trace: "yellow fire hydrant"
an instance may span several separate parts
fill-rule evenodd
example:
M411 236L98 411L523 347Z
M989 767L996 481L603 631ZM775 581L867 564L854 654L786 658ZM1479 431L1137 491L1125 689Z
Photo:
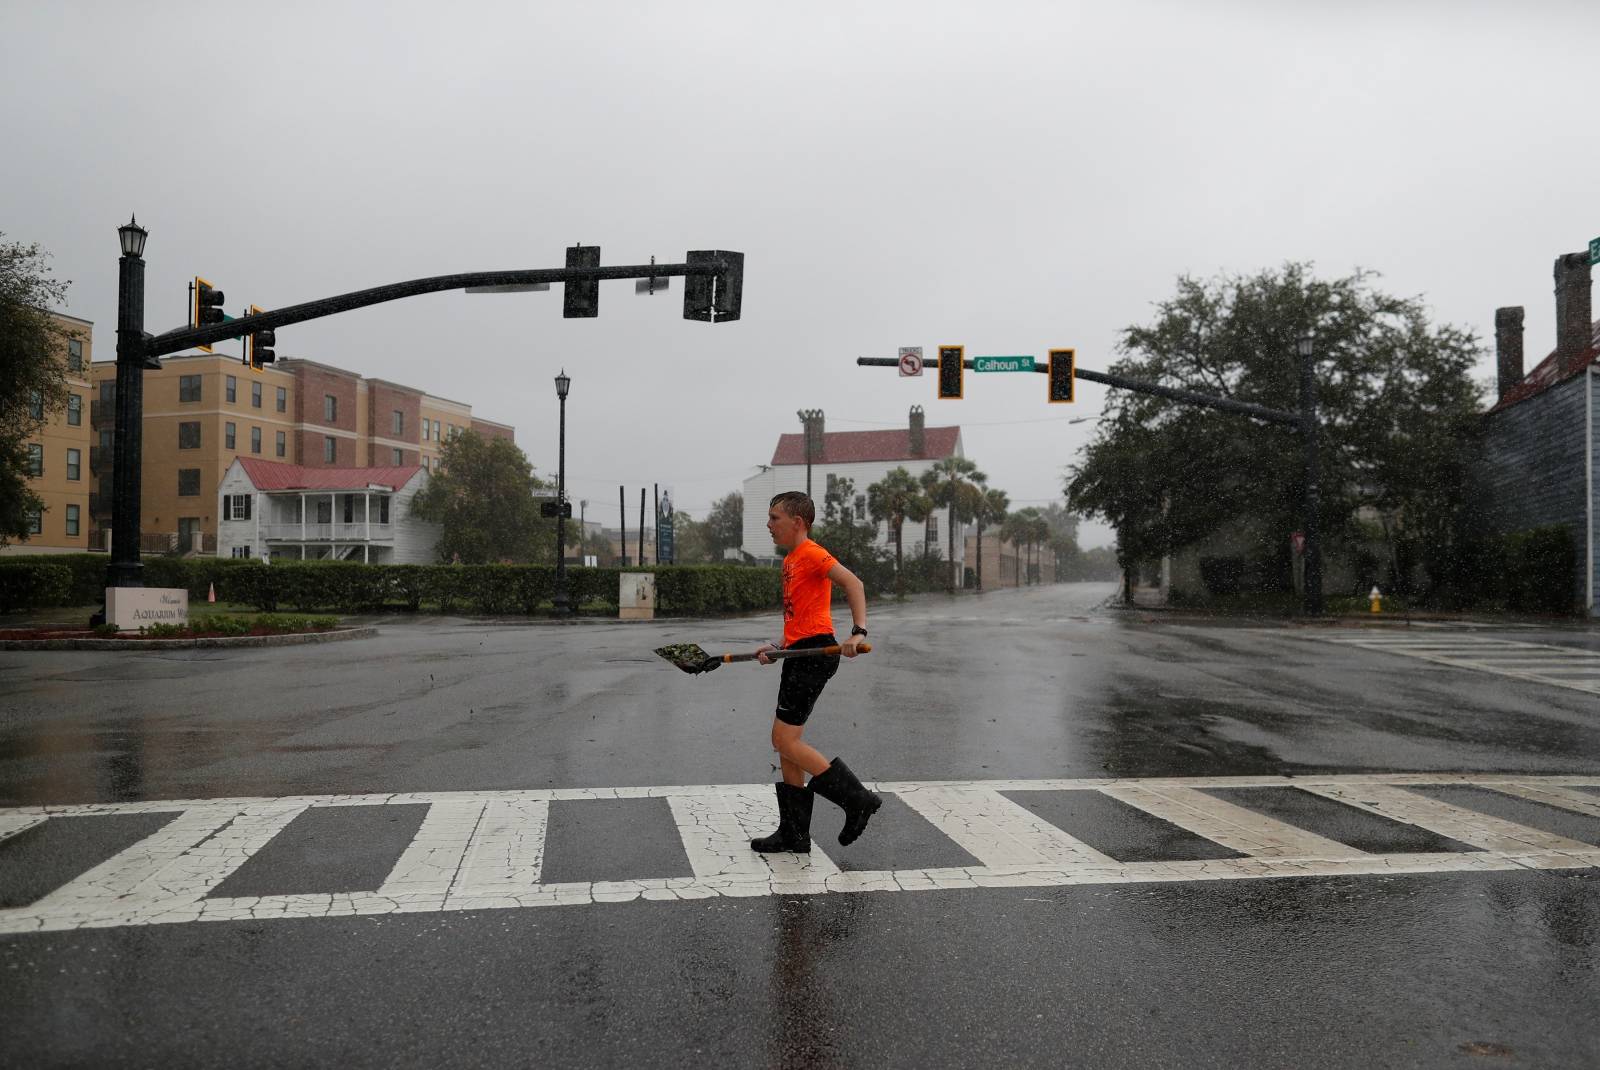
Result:
M1370 601L1370 612L1374 614L1378 614L1382 612L1381 606L1382 596L1379 588L1375 585L1371 590L1369 595Z

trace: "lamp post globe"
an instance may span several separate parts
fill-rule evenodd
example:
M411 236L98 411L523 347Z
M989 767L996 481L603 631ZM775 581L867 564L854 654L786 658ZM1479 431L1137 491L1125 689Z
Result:
M557 524L556 565L556 586L554 605L557 616L569 616L572 610L568 593L565 560L565 499L564 479L565 457L565 405L571 381L563 369L554 380L559 403Z
M142 256L143 251L148 232L137 224L136 217L131 217L129 223L118 228L119 239L123 255L137 258Z

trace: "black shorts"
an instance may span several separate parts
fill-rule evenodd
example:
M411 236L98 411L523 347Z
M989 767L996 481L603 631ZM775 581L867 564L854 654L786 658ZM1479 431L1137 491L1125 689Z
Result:
M839 668L840 655L791 658L783 660L777 706L775 716L781 722L795 726L804 725L828 681ZM789 649L821 647L837 645L838 641L832 633L802 639L788 645Z

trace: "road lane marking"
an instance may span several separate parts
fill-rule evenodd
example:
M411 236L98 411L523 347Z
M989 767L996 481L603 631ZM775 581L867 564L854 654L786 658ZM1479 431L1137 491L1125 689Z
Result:
M1571 647L1468 635L1426 636L1384 634L1336 635L1302 633L1300 638L1410 657L1455 668L1463 668L1600 695L1600 678L1584 679L1588 676L1600 677L1600 653Z
M746 841L771 829L778 818L769 785L719 785L166 801L0 809L0 828L22 828L52 817L174 812L163 828L28 906L0 910L0 934L196 921L285 919L723 897L1223 880L1308 876L1600 868L1600 848L1404 790L1427 785L1476 785L1592 816L1600 809L1600 796L1572 789L1600 786L1600 775L1390 774L878 783L875 790L893 792L981 862L980 866L842 872L817 844L810 856L754 854ZM379 889L365 892L207 898L208 893L309 807L430 803L429 813ZM550 801L666 798L694 873L689 877L543 884L539 880ZM998 792L1099 790L1250 857L1238 859L1120 863L1092 849ZM1202 788L1295 787L1480 848L1472 852L1369 854L1205 794Z
M987 867L1041 866L1052 867L1083 864L1116 865L1115 861L991 789L972 787L922 787L896 793L906 804Z
M1195 788L1172 786L1156 788L1130 784L1104 788L1103 793L1232 850L1258 858L1358 858L1368 855L1364 851L1206 794Z

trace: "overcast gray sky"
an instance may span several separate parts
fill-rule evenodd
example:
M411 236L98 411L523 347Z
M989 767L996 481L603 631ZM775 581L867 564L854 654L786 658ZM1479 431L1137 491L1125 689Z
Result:
M1120 329L1146 319L1180 273L1247 272L1301 258L1329 275L1374 268L1392 292L1424 295L1436 319L1472 327L1486 342L1481 376L1492 376L1493 308L1526 305L1529 366L1553 346L1551 260L1600 234L1600 140L1595 130L1600 3L821 3L190 3L9 0L0 6L0 65L8 103L0 114L0 230L51 249L57 275L73 280L69 313L94 320L102 359L114 346L117 227L134 211L149 230L147 328L159 331L182 323L188 277L202 273L226 291L230 312L250 301L270 308L403 279L467 270L558 266L571 243L600 244L604 263L680 260L688 248L738 249L747 255L743 321L713 326L681 319L681 292L637 298L630 283L602 284L599 319L563 321L559 294L429 296L280 330L279 351L418 386L511 425L539 471L553 473L556 455L554 375L564 366L574 380L568 406L568 484L596 518L615 523L617 485L668 484L695 517L769 455L801 407L823 407L829 431L899 425L919 401L933 424L961 423L967 452L1020 505L1059 499L1062 472L1088 438L1104 391L1083 383L1075 410L1045 404L1043 376L969 376L966 401L936 402L933 381L854 367L857 355L894 356L896 346L965 343L970 353L1034 353L1074 345L1084 366L1109 365ZM1108 543L1106 528L1089 526L1085 544Z

